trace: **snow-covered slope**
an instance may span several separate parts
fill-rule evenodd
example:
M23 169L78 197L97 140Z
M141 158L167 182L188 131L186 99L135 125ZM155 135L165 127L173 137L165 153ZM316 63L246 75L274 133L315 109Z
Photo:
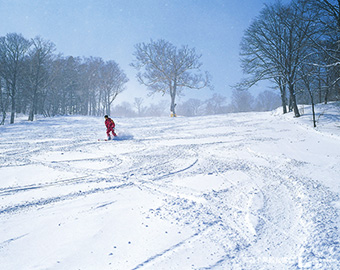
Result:
M340 269L339 201L340 183L340 108L334 103L326 107L318 106L321 113L317 129L312 128L311 118L307 107L301 119L275 112L235 114L194 118L157 118L115 119L120 140L105 142L96 139L106 137L103 118L77 116L48 118L30 123L25 121L0 127L0 269L220 269Z

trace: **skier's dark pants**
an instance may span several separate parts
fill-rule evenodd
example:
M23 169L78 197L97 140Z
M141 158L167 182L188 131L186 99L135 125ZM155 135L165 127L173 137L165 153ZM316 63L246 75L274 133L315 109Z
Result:
M115 133L113 128L107 129L107 133L106 131L108 137L110 137L110 132L112 132L113 136L116 137L117 136L116 133Z

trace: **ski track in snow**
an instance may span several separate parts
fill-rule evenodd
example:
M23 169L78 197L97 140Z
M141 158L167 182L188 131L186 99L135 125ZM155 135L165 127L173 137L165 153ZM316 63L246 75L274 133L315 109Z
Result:
M269 113L253 113L197 118L117 119L118 126L130 132L120 140L106 142L96 141L106 133L99 118L73 117L61 117L1 127L0 151L0 269L52 269L340 269L339 206L339 185L334 188L320 176L332 177L329 168L338 173L340 137L329 136L313 130L306 132L306 128ZM43 259L33 250L22 256L23 249L32 245L46 245L43 239L54 233L61 233ZM83 233L76 226L86 226ZM111 236L117 231L123 232L117 236ZM129 230L129 226L136 228L136 232ZM319 171L313 176L313 168ZM330 165L322 160L328 158Z

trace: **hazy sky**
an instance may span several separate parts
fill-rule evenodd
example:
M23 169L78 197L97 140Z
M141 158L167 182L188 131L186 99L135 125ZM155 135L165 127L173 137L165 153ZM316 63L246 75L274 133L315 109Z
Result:
M272 3L276 0L0 0L0 37L12 32L20 33L26 38L32 38L38 35L55 43L57 50L67 56L90 56L101 57L105 60L115 60L126 73L130 80L125 91L116 101L119 102L124 100L133 102L134 97L143 97L148 101L153 102L160 97L147 98L148 91L143 87L139 85L135 78L136 71L128 65L133 61L134 45L141 42L148 42L151 40L164 39L179 47L185 45L196 48L197 52L202 54L203 70L209 71L212 76L212 83L215 88L213 92L209 90L188 91L185 97L181 97L182 101L191 97L197 97L203 99L209 98L215 93L219 93L229 98L231 94L230 86L238 82L242 76L239 59L239 45L244 31L249 25L252 19L257 16L265 3Z

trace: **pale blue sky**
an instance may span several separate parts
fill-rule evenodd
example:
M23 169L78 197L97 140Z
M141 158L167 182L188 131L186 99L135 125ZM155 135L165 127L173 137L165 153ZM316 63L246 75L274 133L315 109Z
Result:
M135 78L135 70L129 65L133 60L134 45L140 42L147 42L151 39L156 40L161 38L171 42L176 46L187 45L191 47L195 47L197 52L202 53L203 70L209 71L213 78L212 82L215 88L214 93L209 90L189 91L181 100L193 97L204 99L211 97L215 93L219 93L229 98L231 94L230 86L238 82L242 76L239 61L239 45L244 31L249 25L252 19L258 15L264 3L272 3L276 0L0 0L0 37L12 32L20 33L27 38L32 38L38 35L55 43L58 51L67 56L97 56L107 60L115 60L127 74L130 80L124 93L118 98L117 103L126 100L132 102L134 97L143 97L153 103L153 98L147 98L147 90L138 84ZM154 99L160 98L156 95Z

